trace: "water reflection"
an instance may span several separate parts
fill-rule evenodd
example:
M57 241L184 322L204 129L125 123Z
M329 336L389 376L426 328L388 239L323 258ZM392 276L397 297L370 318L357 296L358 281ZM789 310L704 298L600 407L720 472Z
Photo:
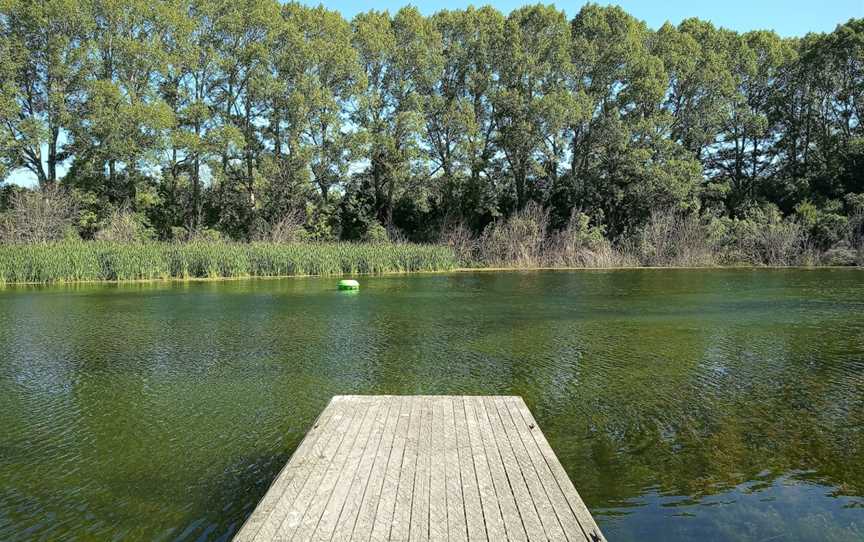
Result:
M369 278L355 296L336 291L332 280L313 279L6 289L0 292L0 521L0 539L62 538L213 539L231 537L333 393L522 394L571 477L611 540L861 540L864 534L864 275L855 270L783 271L648 271L547 273L488 273Z

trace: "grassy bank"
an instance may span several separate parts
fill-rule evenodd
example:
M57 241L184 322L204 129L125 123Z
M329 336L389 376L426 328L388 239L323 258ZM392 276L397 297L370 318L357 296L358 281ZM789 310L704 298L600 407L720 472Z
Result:
M458 266L453 250L443 246L408 244L299 243L290 244L213 242L169 243L121 243L94 241L72 241L55 243L0 245L0 284L179 279L292 276L297 275L328 275L449 270Z

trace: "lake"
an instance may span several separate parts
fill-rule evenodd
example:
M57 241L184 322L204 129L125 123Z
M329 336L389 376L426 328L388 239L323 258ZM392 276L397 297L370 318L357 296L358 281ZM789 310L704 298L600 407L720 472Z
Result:
M645 270L554 272L485 272L361 278L360 293L336 291L336 279L302 278L279 280L5 288L0 299L0 539L226 540L236 531L333 394L514 394L523 396L595 518L611 541L758 540L864 540L864 271L855 269L815 270Z

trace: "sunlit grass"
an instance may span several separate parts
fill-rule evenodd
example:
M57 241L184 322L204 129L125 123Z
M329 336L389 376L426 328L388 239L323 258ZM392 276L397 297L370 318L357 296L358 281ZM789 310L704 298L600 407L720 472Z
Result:
M330 275L448 270L457 266L456 257L449 248L435 245L397 244L315 243L280 244L268 243L196 242L177 244L156 242L128 244L94 241L76 241L42 244L0 246L0 284L143 280L290 276L295 275Z

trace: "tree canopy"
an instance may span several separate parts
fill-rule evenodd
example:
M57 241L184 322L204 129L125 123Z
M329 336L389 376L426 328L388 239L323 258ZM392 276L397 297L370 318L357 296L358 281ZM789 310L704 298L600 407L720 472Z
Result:
M758 211L798 216L812 225L842 221L864 206L864 19L851 19L831 33L784 39L769 31L737 33L694 18L653 30L618 7L587 5L571 20L552 5L528 5L505 15L489 7L439 12L427 17L411 6L392 13L371 10L348 21L335 11L274 0L0 0L0 180L26 169L42 189L64 186L76 201L78 229L87 238L117 209L131 209L162 240L208 228L233 239L258 239L287 216L298 217L311 238L365 239L382 232L424 242L458 223L478 233L489 223L536 203L550 210L550 228L561 228L579 211L613 238L638 232L657 208L700 216L747 217Z

